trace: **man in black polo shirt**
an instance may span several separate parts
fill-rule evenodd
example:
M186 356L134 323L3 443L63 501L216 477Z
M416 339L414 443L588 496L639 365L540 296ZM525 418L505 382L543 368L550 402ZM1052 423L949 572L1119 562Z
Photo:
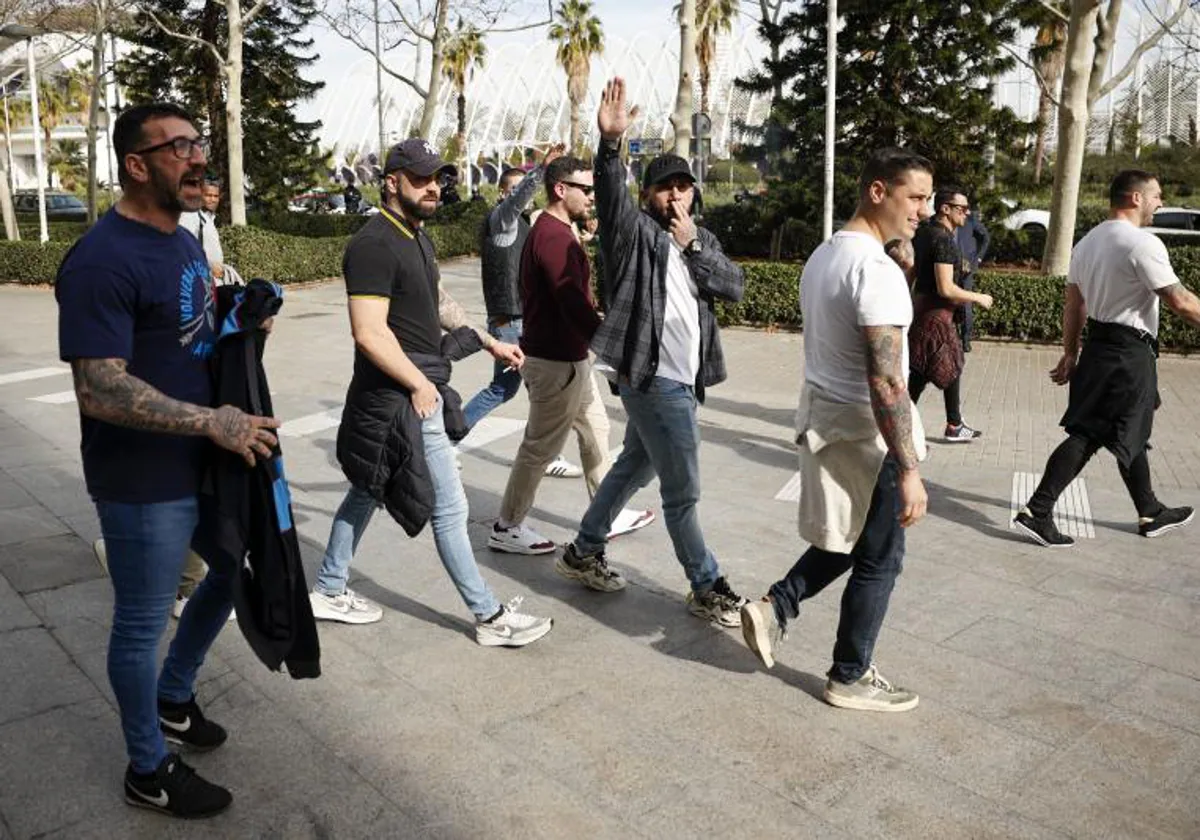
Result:
M461 308L442 287L433 245L421 224L435 213L440 197L439 174L454 168L440 159L426 141L410 138L391 149L385 161L382 210L365 225L348 244L343 263L355 349L355 377L390 377L407 396L421 419L422 444L435 496L430 519L440 559L477 621L476 640L483 645L522 646L538 639L551 629L551 620L517 613L516 602L503 607L479 574L467 529L468 507L444 421L442 398L438 389L408 355L440 356L442 332L468 326L476 331L484 347L498 360L519 369L525 358L517 346L501 342L470 324ZM324 559L311 598L315 618L354 624L371 623L383 617L381 608L346 587L353 553L378 504L366 490L353 485L336 514Z

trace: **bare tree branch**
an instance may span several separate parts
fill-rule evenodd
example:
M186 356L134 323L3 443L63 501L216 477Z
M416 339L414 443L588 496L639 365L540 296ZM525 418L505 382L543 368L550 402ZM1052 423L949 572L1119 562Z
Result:
M264 9L272 0L258 0L255 6L243 15L243 26L248 26ZM237 3L241 0L235 0Z
M196 36L176 31L165 25L152 10L143 5L143 10L163 33L183 41L194 43L210 51L217 61L223 72L227 72L225 58L213 44Z
M1153 49L1171 29L1191 8L1191 1L1180 3L1180 6L1170 18L1160 22L1159 28L1137 46L1124 66L1104 83L1089 93L1089 103L1097 101L1112 92L1124 82L1135 70L1139 60L1145 53Z
M416 93L423 98L428 95L426 89L412 77L395 69L376 55L373 44L369 45L361 39L361 36L346 24L345 26L327 13L321 13L323 17L335 33L363 52L377 59L382 70L390 76L408 86ZM403 38L392 47L406 43L416 47L416 42Z
M1055 108L1059 107L1059 102L1056 91L1051 89L1042 73L1038 70L1037 66L1008 44L1002 44L1003 49L1011 54L1010 55L1032 72L1042 93L1048 98Z
M1056 4L1050 0L1039 0L1041 6L1064 22L1069 22L1069 16L1060 9L1057 4Z

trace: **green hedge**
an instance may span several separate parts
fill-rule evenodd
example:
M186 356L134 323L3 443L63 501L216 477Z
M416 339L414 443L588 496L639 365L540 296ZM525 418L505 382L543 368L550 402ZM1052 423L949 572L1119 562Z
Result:
M71 243L51 241L45 244L35 241L0 242L0 283L7 282L22 284L44 284L53 283L59 266Z
M88 225L84 222L57 221L48 221L47 230L50 241L72 243L87 231ZM23 215L18 215L17 220L22 241L37 242L40 236L40 226L36 217L30 218Z
M1054 343L1062 340L1061 321L1064 296L1064 277L1043 277L1035 273L995 272L985 270L977 276L978 290L992 295L995 302L991 311L976 308L975 330L978 335L1024 341ZM797 263L748 262L741 264L747 277L744 299L737 304L718 304L718 318L723 325L765 325L795 328L802 326L799 304L799 279L803 266ZM1159 341L1164 349L1180 352L1200 350L1200 332L1164 307ZM1195 293L1200 294L1200 247L1173 249L1172 263L1182 282Z

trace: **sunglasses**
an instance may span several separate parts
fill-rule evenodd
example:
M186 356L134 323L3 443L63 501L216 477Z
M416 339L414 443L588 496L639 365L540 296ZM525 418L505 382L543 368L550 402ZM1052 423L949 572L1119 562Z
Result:
M198 150L202 154L207 155L210 147L210 139L203 137L192 138L184 137L176 137L158 144L132 152L134 154L144 155L170 147L175 157L181 160L190 160Z
M581 184L573 181L561 181L562 185L573 187L580 190L586 196L592 195L594 191L594 186L592 185Z
M961 204L949 204L945 205L955 210L960 210L964 212L969 212L970 210L969 205Z

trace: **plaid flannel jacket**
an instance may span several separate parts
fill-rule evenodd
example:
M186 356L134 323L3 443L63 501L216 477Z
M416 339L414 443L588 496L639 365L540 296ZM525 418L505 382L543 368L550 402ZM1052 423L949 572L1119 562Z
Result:
M595 193L604 271L602 280L605 318L590 344L597 357L628 378L632 386L645 391L657 372L666 298L666 282L670 235L653 217L637 208L625 184L626 169L619 156L619 143L601 140L595 162ZM705 228L697 228L697 235L703 247L699 253L685 256L686 265L699 290L699 314L701 337L701 365L696 384L697 393L702 400L704 388L722 382L727 376L714 307L716 299L738 302L744 293L743 271L724 254L716 237Z

